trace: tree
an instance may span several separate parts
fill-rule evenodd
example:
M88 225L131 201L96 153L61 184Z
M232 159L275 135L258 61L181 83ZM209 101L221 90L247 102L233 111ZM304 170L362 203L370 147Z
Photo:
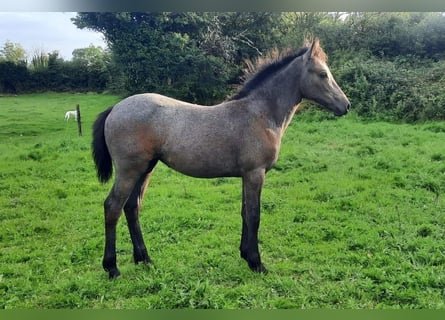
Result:
M85 48L81 48L73 50L72 55L73 55L72 62L87 66L99 65L102 67L105 65L106 61L105 57L107 53L99 46L90 45L89 47Z
M109 73L110 53L98 47L91 45L86 48L75 49L73 52L73 57L72 62L75 79L80 87L85 88L91 91L101 91L105 89L109 78Z
M218 57L208 58L206 52L199 47L200 36L207 25L210 14L192 13L79 13L73 22L80 28L88 28L102 32L112 51L112 57L116 73L124 83L124 89L129 93L154 91L180 98L193 102L208 103L213 100L218 100L225 96L226 91L219 89L226 85L230 67L225 66L224 59ZM203 69L209 73L205 75L207 82L203 83Z
M48 66L48 54L42 49L40 50L36 49L33 54L32 59L31 57L30 69L34 71L43 70L45 70Z
M2 49L0 49L0 61L6 61L11 62L16 64L25 63L26 65L26 53L22 46L20 44L16 43L12 43L12 42L8 40L4 44Z
M3 46L0 50L0 92L13 93L17 93L22 91L24 87L29 75L26 64L26 59L25 50L19 44L6 41Z
M425 15L423 19L417 23L417 35L420 40L421 38L421 50L425 56L430 57L437 59L442 57L443 59L445 52L445 15L442 13L430 13Z

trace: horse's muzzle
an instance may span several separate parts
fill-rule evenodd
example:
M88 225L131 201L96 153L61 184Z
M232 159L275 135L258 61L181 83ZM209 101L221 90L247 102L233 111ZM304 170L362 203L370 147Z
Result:
M349 111L350 110L350 106L351 106L349 102L346 107L343 109L344 108L334 111L334 115L339 117L342 116L346 115Z

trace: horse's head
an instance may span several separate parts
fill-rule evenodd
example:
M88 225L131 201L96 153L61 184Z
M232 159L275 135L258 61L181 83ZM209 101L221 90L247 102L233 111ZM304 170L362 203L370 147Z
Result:
M300 88L301 88L302 97L316 102L332 112L337 116L341 116L347 113L350 107L350 103L348 99L336 82L327 65L327 57L320 45L317 38L302 57L302 68Z

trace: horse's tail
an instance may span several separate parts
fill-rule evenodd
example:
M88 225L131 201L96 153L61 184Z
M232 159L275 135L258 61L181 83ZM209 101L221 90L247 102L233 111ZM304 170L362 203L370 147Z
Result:
M96 120L94 123L93 130L92 153L96 168L98 180L102 183L106 183L111 177L113 171L112 160L108 148L106 144L104 130L106 118L107 118L113 107L112 106L98 115Z

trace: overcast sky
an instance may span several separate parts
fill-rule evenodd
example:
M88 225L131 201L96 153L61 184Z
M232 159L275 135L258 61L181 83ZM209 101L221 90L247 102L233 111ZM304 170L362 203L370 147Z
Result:
M66 60L71 59L73 50L79 48L85 48L92 44L96 46L106 47L102 34L85 29L79 29L72 23L70 19L76 16L76 12L0 12L0 48L8 40L14 43L18 43L26 50L28 57L31 57L36 50L48 52L58 51L60 56Z

